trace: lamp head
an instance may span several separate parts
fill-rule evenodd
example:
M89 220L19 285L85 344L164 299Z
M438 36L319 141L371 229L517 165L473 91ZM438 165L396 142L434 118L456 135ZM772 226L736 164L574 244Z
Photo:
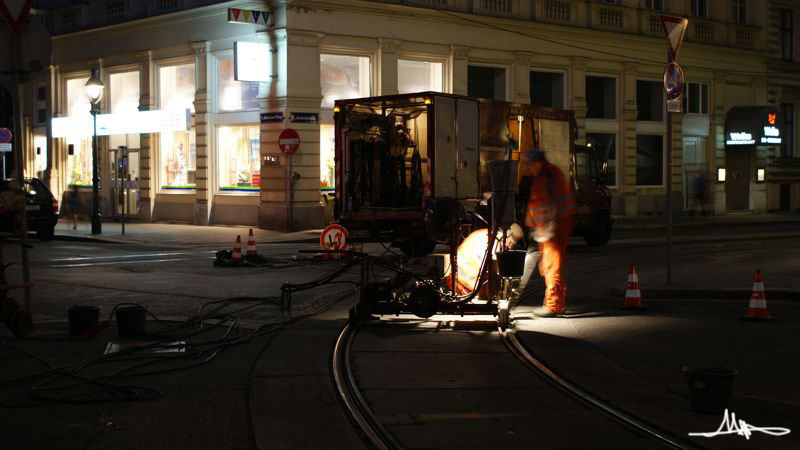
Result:
M85 85L87 95L90 101L93 105L97 105L99 103L104 87L104 83L98 78L94 72L92 76Z

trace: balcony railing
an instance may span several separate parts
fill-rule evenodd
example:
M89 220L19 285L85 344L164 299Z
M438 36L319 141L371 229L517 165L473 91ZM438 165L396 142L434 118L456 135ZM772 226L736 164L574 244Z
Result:
M573 16L572 11L572 5L570 2L561 0L545 0L544 2L536 2L541 5L541 10L537 12L537 16L547 21L564 22L571 22Z

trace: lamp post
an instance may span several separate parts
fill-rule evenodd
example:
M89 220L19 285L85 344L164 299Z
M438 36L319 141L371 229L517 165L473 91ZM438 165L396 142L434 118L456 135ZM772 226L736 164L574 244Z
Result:
M97 115L99 112L99 104L105 84L99 78L99 69L93 69L91 77L85 85L87 94L91 104L91 113L93 117L92 165L92 206L91 229L91 234L102 234L102 217L100 208L99 187L100 182L97 135Z

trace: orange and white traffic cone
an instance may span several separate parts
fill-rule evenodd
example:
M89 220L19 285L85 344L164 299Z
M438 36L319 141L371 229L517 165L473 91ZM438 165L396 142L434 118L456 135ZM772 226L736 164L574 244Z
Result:
M642 304L642 299L637 269L635 263L632 263L629 272L627 283L627 288L625 294L624 304L619 306L621 309L640 310L645 310L649 308Z
M241 242L240 235L237 235L234 248L233 249L231 257L234 262L238 263L242 261L241 246Z
M769 316L765 297L765 291L760 270L756 270L753 285L751 297L749 304L747 315L741 318L745 320L770 320L775 317Z
M249 255L256 255L257 253L256 247L255 244L253 232L252 228L250 228L249 233L247 248L246 254Z

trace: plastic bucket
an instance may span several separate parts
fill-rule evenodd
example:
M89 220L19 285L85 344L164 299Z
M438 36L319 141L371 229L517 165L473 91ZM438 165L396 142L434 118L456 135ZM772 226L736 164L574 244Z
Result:
M722 412L729 406L733 391L733 384L737 371L728 367L720 366L694 365L684 367L683 370L687 377L691 409L696 412L717 414Z
M143 306L137 305L127 305L123 306L118 306L115 311L118 334L121 337L128 337L141 336L145 334L145 326L146 310Z
M82 336L91 330L97 328L99 319L100 307L96 306L76 305L75 306L69 307L67 311L70 330L70 336L75 337Z
M508 250L510 251L497 252L498 270L500 276L505 277L522 277L524 270L526 251L520 250Z

